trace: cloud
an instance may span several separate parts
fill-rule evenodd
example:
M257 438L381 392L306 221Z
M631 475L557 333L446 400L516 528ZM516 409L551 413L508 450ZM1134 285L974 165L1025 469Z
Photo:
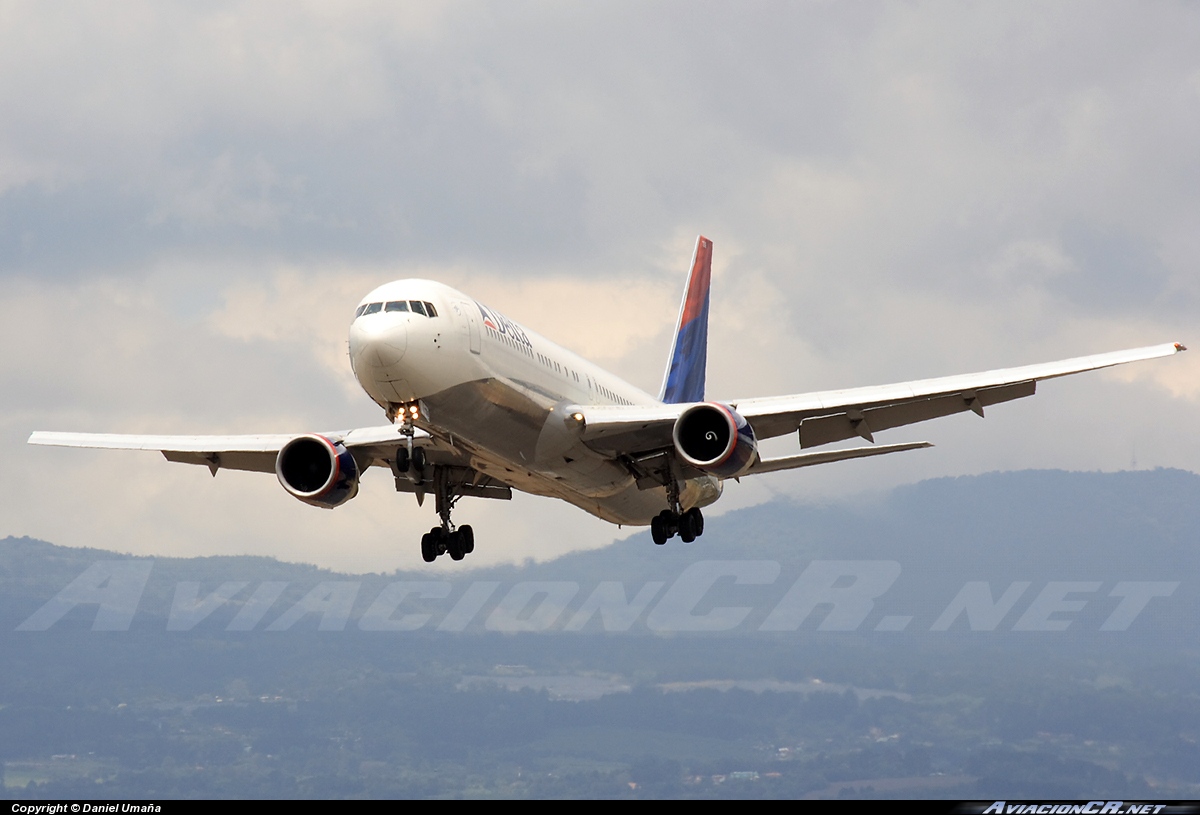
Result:
M217 5L4 6L0 41L0 421L9 467L0 534L42 534L64 544L123 540L140 551L250 551L383 568L413 554L431 514L392 494L386 477L367 482L352 507L313 515L265 477L208 474L145 457L28 449L23 438L34 428L153 432L239 432L375 425L381 418L345 366L345 331L354 303L375 285L397 277L437 277L656 393L690 246L699 231L715 242L709 391L728 398L868 384L1032 362L1177 339L1200 348L1200 153L1200 12L1194 6L762 4L355 3L266 5L231 2ZM938 449L731 484L722 508L775 494L836 495L932 475L1024 466L1107 468L1157 465L1200 468L1191 416L1200 397L1200 358L1192 354L1045 386L1034 400L927 426ZM471 506L497 540L496 557L534 557L623 534L549 501ZM369 553L350 559L338 535Z

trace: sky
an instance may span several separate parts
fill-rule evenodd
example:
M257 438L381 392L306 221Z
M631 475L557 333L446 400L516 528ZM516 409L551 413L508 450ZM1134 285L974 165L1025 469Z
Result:
M452 285L654 393L658 391L691 247L701 232L715 243L707 394L728 399L891 382L1037 362L1171 341L1197 346L1193 353L1042 384L1035 398L883 434L879 441L932 440L934 449L731 482L714 513L772 500L866 501L883 489L928 478L1027 468L1082 470L1176 467L1200 473L1200 12L1196 3L854 3L740 2L0 3L0 505L0 534L159 556L266 555L354 572L420 567L419 536L435 523L433 509L393 492L389 473L368 471L356 499L331 512L296 502L270 476L168 464L159 454L30 448L31 430L149 433L310 432L385 423L349 372L345 337L356 303L388 279L426 276ZM619 529L552 500L517 495L511 503L464 499L454 519L476 527L475 565L545 559L648 531Z

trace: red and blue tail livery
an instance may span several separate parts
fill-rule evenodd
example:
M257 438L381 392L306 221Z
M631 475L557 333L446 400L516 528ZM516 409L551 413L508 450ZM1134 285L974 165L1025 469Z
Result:
M661 402L671 404L698 402L704 400L712 251L712 242L702 235L698 238L684 292L683 300L660 397Z

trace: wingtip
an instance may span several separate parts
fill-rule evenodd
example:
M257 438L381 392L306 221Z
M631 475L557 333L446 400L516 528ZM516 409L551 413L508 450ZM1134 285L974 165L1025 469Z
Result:
M1179 342L1175 342L1174 345L1176 352L1180 352L1188 350L1186 346Z

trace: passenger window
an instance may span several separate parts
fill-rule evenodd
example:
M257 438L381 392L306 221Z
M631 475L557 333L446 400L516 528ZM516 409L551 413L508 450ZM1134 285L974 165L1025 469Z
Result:
M426 302L425 301L424 305L426 309L427 316L433 318L438 316L437 312L432 303Z
M386 303L385 310L387 312L408 312L408 305L406 301L392 301Z
M358 307L355 312L355 318L356 318L362 315L367 307L367 305L363 304Z
M382 308L383 304L378 302L376 303L372 303L367 306L363 314L371 314L380 312Z
M412 312L426 316L424 305L419 301L410 301L410 306Z

